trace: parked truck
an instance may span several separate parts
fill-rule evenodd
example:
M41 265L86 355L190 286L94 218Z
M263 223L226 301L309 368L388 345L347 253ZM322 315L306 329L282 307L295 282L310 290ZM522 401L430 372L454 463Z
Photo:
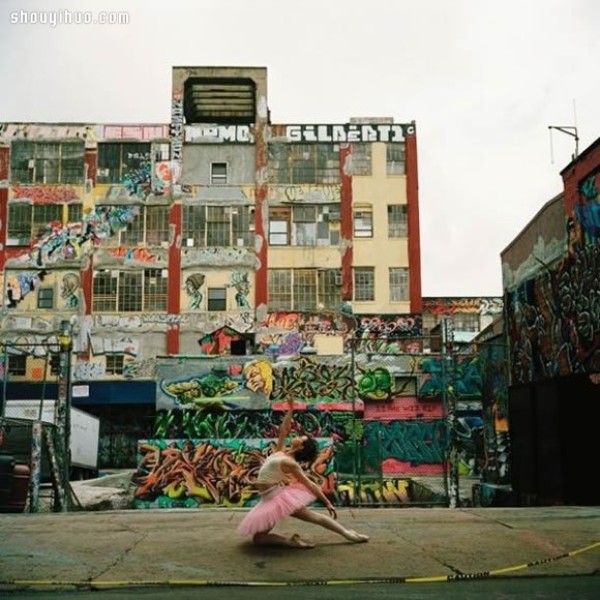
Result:
M81 410L73 407L70 412L70 456L72 472L71 478L83 478L96 476L98 461L99 433L99 418ZM2 450L9 452L17 457L21 457L22 461L28 463L31 450L30 428L18 425L40 420L40 400L7 400L4 411L7 421L12 424L8 429ZM42 405L41 422L51 424L55 423L56 400L44 400ZM46 480L49 476L49 468L47 456L43 456L42 467L42 478ZM43 455L47 455L47 448L44 447Z

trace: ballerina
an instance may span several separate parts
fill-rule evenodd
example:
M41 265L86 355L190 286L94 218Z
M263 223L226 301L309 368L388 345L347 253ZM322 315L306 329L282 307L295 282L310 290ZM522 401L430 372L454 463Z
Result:
M318 454L317 442L310 436L303 435L292 438L288 446L285 442L290 430L294 406L294 399L288 399L288 410L281 425L275 450L262 464L254 483L262 499L245 515L238 527L238 533L252 537L254 544L265 546L285 546L299 548L313 548L315 545L303 539L297 534L287 537L271 532L274 526L283 519L288 516L319 525L342 536L353 543L363 543L369 540L368 536L346 528L336 521L337 515L335 508L319 486L307 477L299 462L313 462ZM329 516L307 508L317 498L326 506Z

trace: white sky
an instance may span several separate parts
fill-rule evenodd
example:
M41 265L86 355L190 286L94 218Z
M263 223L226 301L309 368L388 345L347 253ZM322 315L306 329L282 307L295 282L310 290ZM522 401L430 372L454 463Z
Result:
M352 116L393 117L397 123L416 121L418 138L423 295L428 296L488 296L502 293L500 254L546 202L563 189L559 173L570 161L575 139L553 131L551 152L549 125L578 126L581 152L600 136L600 1L594 0L303 0L295 3L284 0L78 0L0 0L0 121L45 122L170 122L172 66L263 66L268 68L268 103L274 123L344 123ZM11 12L60 10L128 11L129 25L32 25L11 23Z

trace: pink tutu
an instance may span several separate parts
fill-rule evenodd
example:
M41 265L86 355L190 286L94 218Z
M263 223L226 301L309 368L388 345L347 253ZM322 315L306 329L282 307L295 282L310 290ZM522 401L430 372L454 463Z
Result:
M292 484L281 487L277 485L263 494L261 500L247 513L238 526L238 533L251 536L257 533L270 531L277 523L297 510L315 501L316 497L301 484Z

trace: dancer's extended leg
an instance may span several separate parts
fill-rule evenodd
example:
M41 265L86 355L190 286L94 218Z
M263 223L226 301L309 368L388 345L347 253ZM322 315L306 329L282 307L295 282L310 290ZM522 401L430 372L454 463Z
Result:
M366 535L357 533L356 531L348 529L327 515L313 511L306 507L303 507L291 515L296 518L319 525L334 532L355 543L367 542L370 538Z
M278 534L267 532L262 532L254 535L253 538L254 545L267 546L282 546L298 548L314 548L314 545L304 540L302 540L298 534L287 537Z

